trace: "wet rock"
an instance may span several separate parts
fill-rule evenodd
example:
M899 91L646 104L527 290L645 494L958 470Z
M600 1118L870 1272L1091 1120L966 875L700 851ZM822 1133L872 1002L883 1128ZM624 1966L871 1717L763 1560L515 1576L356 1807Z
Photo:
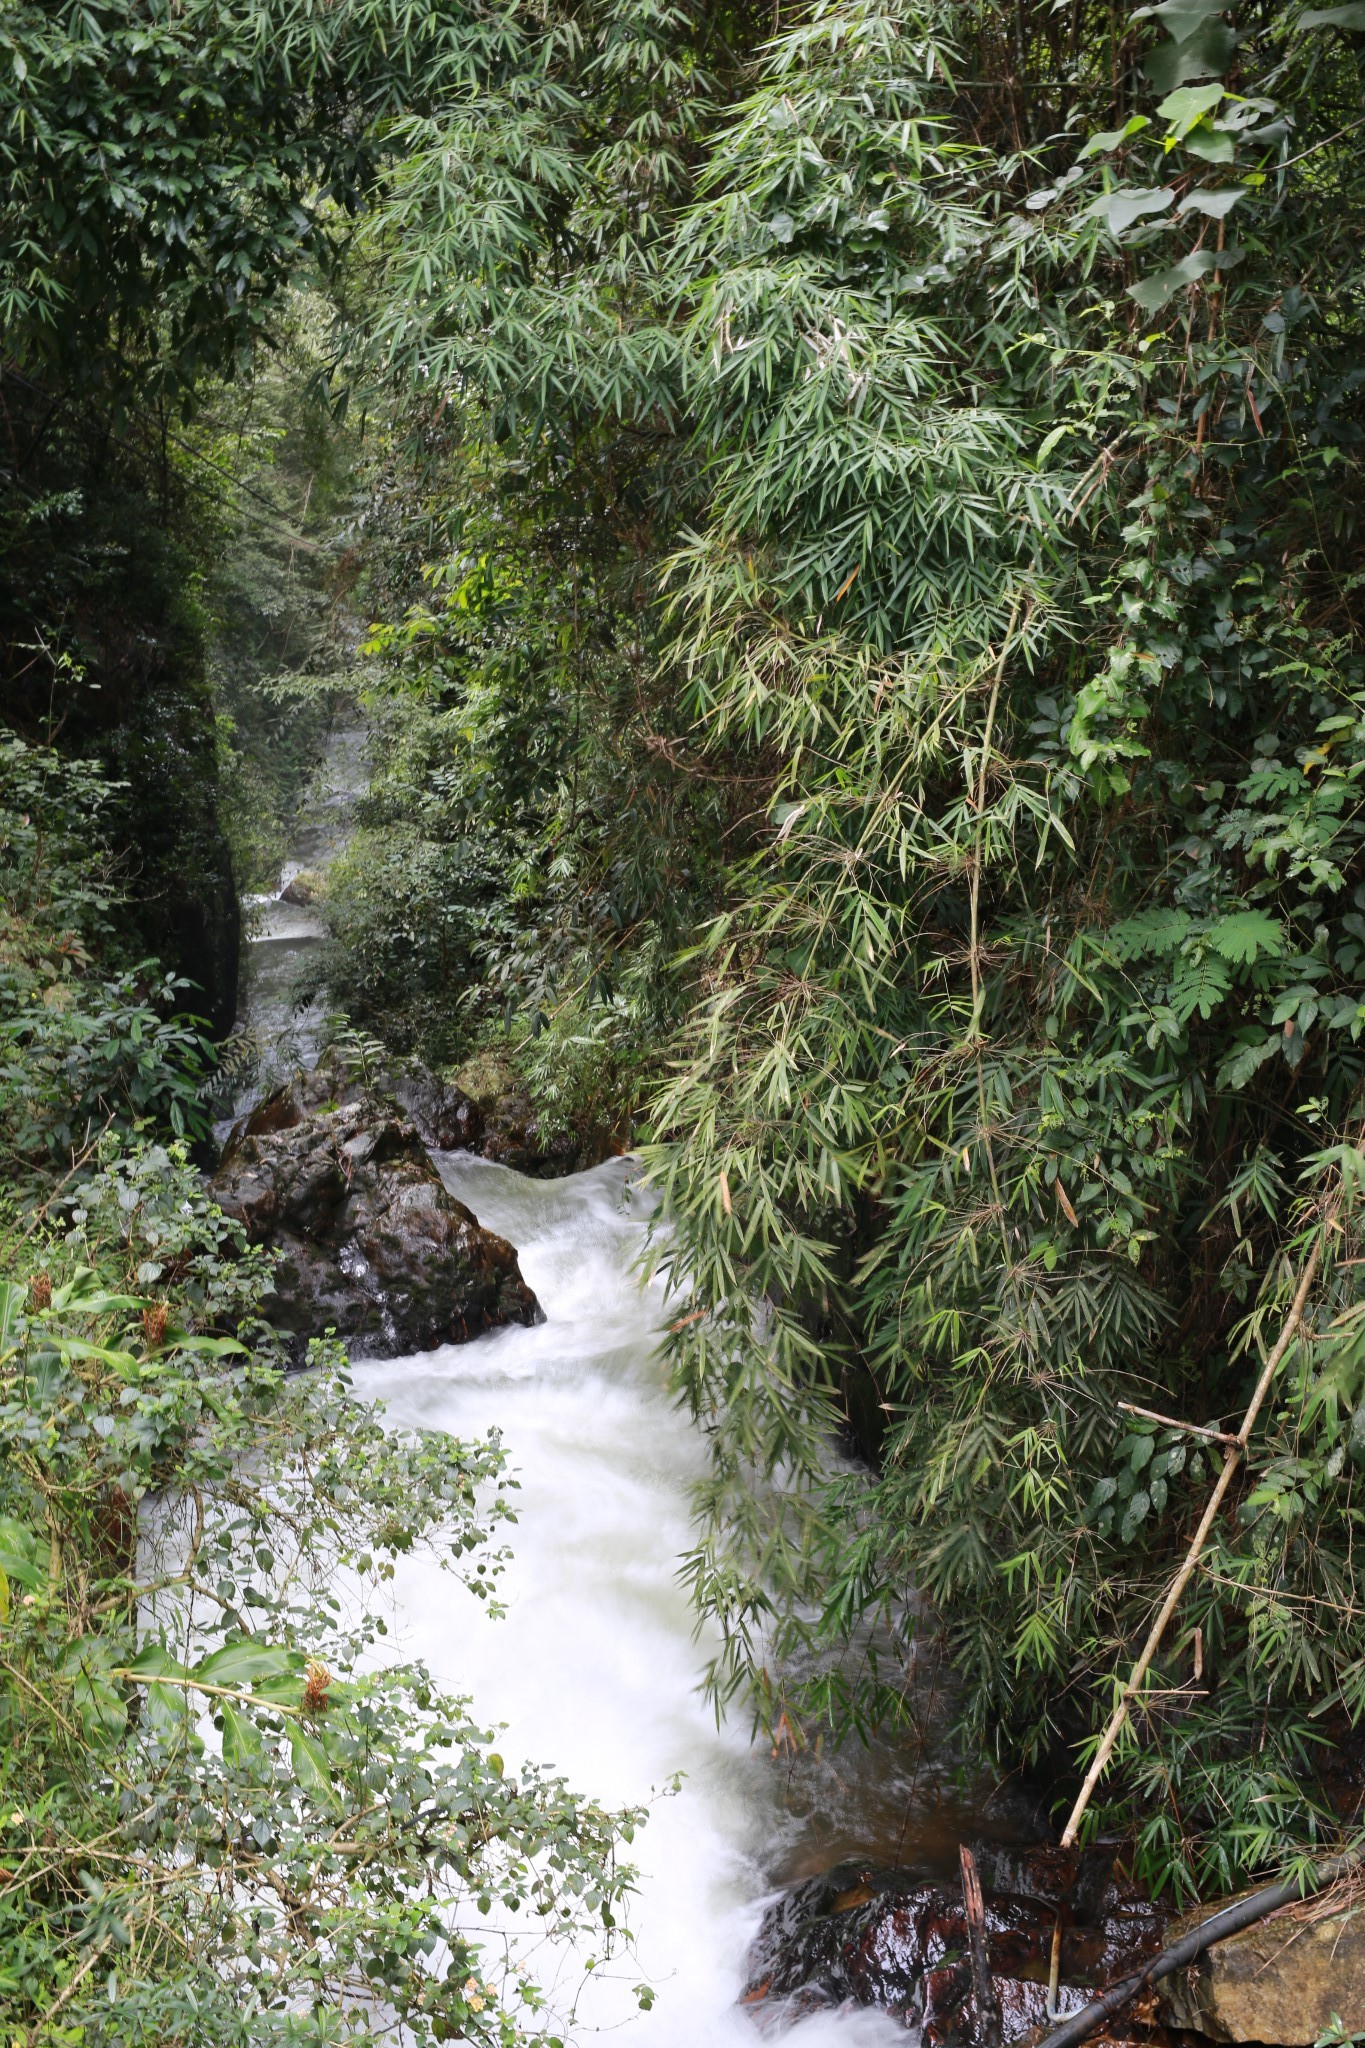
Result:
M597 1165L621 1150L612 1131L596 1122L576 1129L549 1129L534 1104L526 1085L509 1060L498 1053L485 1051L470 1061L457 1073L459 1088L475 1103L483 1126L480 1138L470 1142L484 1157L536 1178L557 1178Z
M1365 1909L1359 1904L1317 1919L1298 1906L1273 1916L1215 1946L1159 1987L1160 2010L1167 2024L1225 2042L1262 2042L1300 2048L1319 2040L1338 2019L1348 2035L1365 2031ZM1206 1908L1170 1933L1172 1940L1208 1912Z
M426 1067L414 1063L395 1073L382 1075L380 1085L392 1095L409 1116L426 1145L443 1150L478 1149L484 1137L485 1125L483 1113L478 1104L461 1088L432 1074Z
M307 1336L332 1328L361 1355L390 1356L465 1340L492 1326L540 1322L543 1312L520 1272L514 1247L479 1224L473 1212L446 1191L414 1125L392 1098L352 1085L343 1101L333 1094L336 1072L320 1068L270 1095L235 1127L209 1188L225 1212L241 1220L251 1240L282 1252L269 1318L283 1330Z
M277 900L298 907L308 907L315 901L316 889L301 875L297 875L279 893Z
M795 1887L768 1910L750 1957L750 1979L742 1998L762 2024L783 2023L817 2009L853 2004L880 2008L921 2034L927 2048L967 2048L978 2039L967 1924L960 1887L901 1870L844 1865ZM1162 1914L1114 1881L1109 1857L1042 1851L994 1850L988 1846L977 1851L986 1897L987 1948L1007 2042L1021 2039L1047 2023L1047 1988L1054 1928L1062 1922L1060 2014L1078 2010L1097 1988L1137 1966L1161 1948L1165 1924Z

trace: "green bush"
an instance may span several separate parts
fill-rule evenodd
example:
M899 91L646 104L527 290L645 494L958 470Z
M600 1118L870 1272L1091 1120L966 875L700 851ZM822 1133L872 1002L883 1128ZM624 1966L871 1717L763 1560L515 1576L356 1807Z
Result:
M208 1201L182 1150L136 1146L115 1151L70 1197L65 1226L8 1241L0 1293L0 1950L0 2024L42 2044L385 2040L397 2023L414 2042L557 2040L557 2024L533 1982L481 1939L481 1914L533 1905L559 1933L590 1929L607 1947L630 1877L615 1856L636 1817L605 1813L536 1768L510 1775L465 1701L442 1695L420 1667L374 1666L377 1619L367 1601L401 1551L432 1546L478 1598L495 1599L499 1535L511 1515L500 1443L395 1432L350 1393L338 1347L315 1343L308 1373L288 1375L258 1315L270 1265Z

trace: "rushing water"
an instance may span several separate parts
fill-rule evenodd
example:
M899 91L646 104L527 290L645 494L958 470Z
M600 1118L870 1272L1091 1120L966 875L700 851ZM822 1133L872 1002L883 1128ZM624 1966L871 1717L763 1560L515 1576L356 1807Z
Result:
M364 730L348 727L334 733L297 825L292 850L274 894L249 897L244 901L244 953L237 1024L251 1058L234 1108L240 1109L298 1066L316 1062L326 1019L326 999L316 988L300 1003L299 988L309 957L324 938L324 926L315 906L285 902L281 893L299 878L320 874L346 840L356 801L367 785L366 738Z
M469 1344L357 1367L357 1385L385 1402L394 1421L470 1435L501 1429L521 1489L502 1597L507 1613L494 1619L431 1559L399 1562L390 1635L398 1655L420 1657L447 1690L471 1697L481 1722L507 1724L499 1745L509 1760L550 1763L578 1790L611 1804L651 1803L651 1815L632 1852L643 1881L631 1918L635 1951L592 1977L575 2002L576 2029L605 2028L659 2048L753 2048L759 2035L736 1999L764 1895L779 1883L857 1852L942 1869L983 1817L960 1808L942 1763L898 1753L855 1753L793 1774L735 1724L719 1727L697 1687L707 1657L677 1571L689 1541L688 1494L706 1455L698 1434L668 1397L659 1351L663 1296L641 1285L635 1266L648 1216L629 1160L557 1181L540 1182L465 1154L436 1154L445 1182L485 1223L511 1240L548 1316L542 1326L494 1331ZM312 1052L322 1011L293 1012L290 981L321 930L313 915L275 903L256 922L244 1014L271 1067ZM340 736L301 847L299 865L317 866L340 841L362 766L356 735ZM800 2048L866 2048L905 2040L904 2030L880 2013L853 2011L810 2017L796 2032ZM647 1978L658 2002L641 2014L630 1987ZM566 1957L566 1980L582 1965Z
M422 1658L449 1689L472 1693L481 1715L508 1725L501 1745L510 1758L552 1763L577 1787L614 1804L647 1800L682 1771L681 1789L659 1799L635 1847L644 1885L632 1916L636 1953L588 1986L577 2007L580 2025L618 2027L661 2048L757 2042L752 2020L734 2005L760 1896L797 1846L801 1826L783 1810L783 1776L739 1727L720 1728L696 1688L703 1654L676 1568L688 1541L687 1491L704 1456L695 1432L667 1399L656 1348L661 1303L630 1272L644 1218L624 1161L548 1184L457 1153L439 1158L446 1183L487 1223L512 1239L548 1314L543 1326L496 1331L468 1345L358 1368L358 1384L384 1399L394 1420L466 1435L500 1427L521 1485L510 1561L500 1592L509 1612L492 1619L430 1560L401 1561L395 1590L398 1648ZM810 2021L801 2029L802 2048L835 2036L843 2046L905 2039L903 2030L877 2015ZM639 2015L629 1987L643 1976L657 1988L655 2009Z

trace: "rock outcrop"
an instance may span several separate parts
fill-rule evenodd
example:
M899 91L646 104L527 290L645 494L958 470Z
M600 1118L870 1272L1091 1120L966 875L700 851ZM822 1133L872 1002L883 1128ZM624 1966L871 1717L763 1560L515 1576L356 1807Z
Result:
M1261 2042L1303 2048L1320 2039L1338 2019L1347 2035L1365 2033L1365 1904L1323 1915L1323 1900L1288 1908L1209 1949L1196 1962L1164 1982L1160 1989L1161 2012L1168 2024L1224 2042ZM1170 1930L1172 1941L1191 1923ZM1192 1919L1205 1918L1210 1909L1205 1908Z
M769 1909L750 1957L750 1980L742 1997L760 2023L782 2025L813 2011L851 2003L885 2010L910 2030L920 2030L926 2048L967 2048L978 2039L967 1924L961 1888L906 1872L848 1864L793 1888ZM1166 1922L1161 1912L1116 1880L1107 1855L977 1849L985 1893L987 1945L1006 2043L1044 2027L1052 1937L1060 1918L1063 1931L1059 2014L1077 2011L1096 1989L1160 1952Z
M337 1091L337 1073L325 1068L296 1078L260 1103L233 1131L209 1189L227 1214L241 1221L252 1241L281 1251L270 1315L278 1327L306 1338L332 1327L358 1355L393 1356L466 1340L493 1326L540 1322L544 1314L520 1272L514 1247L480 1226L474 1214L445 1190L413 1122L394 1099L357 1085Z
M485 1120L479 1105L459 1087L436 1076L424 1067L414 1064L380 1077L380 1086L395 1099L407 1113L425 1144L438 1150L479 1149L485 1134Z
M459 1089L470 1101L480 1121L479 1136L467 1142L486 1158L535 1178L547 1179L561 1177L597 1165L622 1149L613 1132L604 1125L548 1130L524 1082L510 1061L487 1049L459 1070Z

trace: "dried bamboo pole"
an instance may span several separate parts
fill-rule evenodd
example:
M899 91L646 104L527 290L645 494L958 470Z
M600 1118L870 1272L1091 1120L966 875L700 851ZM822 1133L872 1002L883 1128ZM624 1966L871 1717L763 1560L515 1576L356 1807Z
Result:
M1325 1231L1320 1231L1305 1265L1280 1334L1263 1368L1238 1432L1227 1441L1224 1463L1181 1566L1173 1578L1141 1652L1109 1720L1064 1829L1060 1845L1071 1848L1077 1840L1080 1823L1108 1763L1138 1693L1186 1587L1195 1570L1229 1486L1244 1457L1250 1436L1275 1375L1297 1331L1321 1261ZM1056 2019L1061 1949L1060 1919L1053 1937L1046 2008L1049 2019Z
M984 2048L1001 2048L1002 2030L1002 2013L990 1966L985 1919L984 1899L973 1852L965 1845L960 1845L960 1867L968 1932L979 2038Z
M1321 1231L1304 1267L1281 1332L1263 1368L1236 1437L1225 1452L1224 1464L1181 1565L1174 1577L1099 1744L1062 1835L1062 1847L1074 1846L1082 1819L1094 1791L1107 1766L1131 1708L1186 1587L1195 1570L1227 1491L1244 1457L1250 1436L1276 1373L1296 1333L1321 1262L1323 1239Z

